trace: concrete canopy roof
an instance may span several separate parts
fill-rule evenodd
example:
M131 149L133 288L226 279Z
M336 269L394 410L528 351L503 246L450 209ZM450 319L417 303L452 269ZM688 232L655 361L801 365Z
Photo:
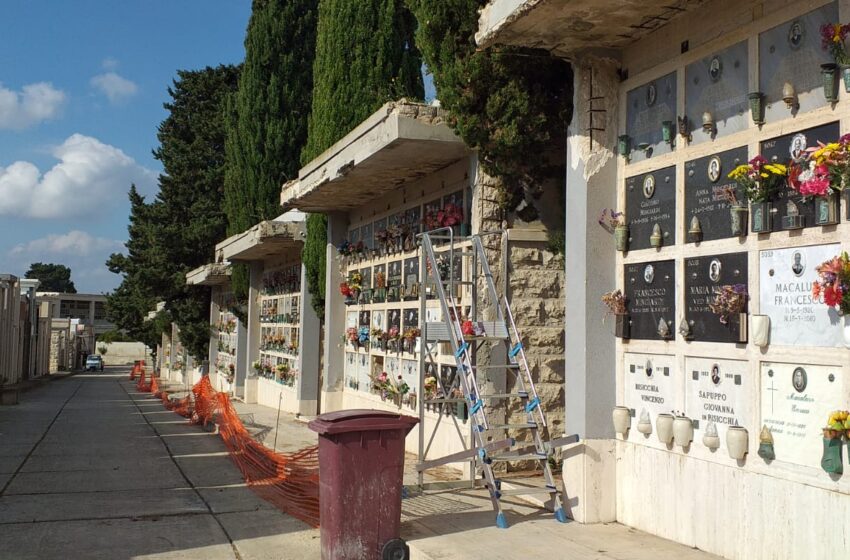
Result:
M223 263L210 263L194 269L186 274L186 282L190 285L215 286L226 284L230 281L231 270L229 264ZM162 307L158 304L155 313L164 308L164 303Z
M297 208L302 211L323 213L350 210L410 182L443 168L468 156L470 152L444 121L444 112L438 107L403 101L386 104L339 141L299 171L299 178L282 185L281 204L285 209Z
M662 26L685 11L700 4L705 0L491 0L481 11L476 39L479 46L484 47L500 44L541 48L568 59L576 51L587 48L621 48Z
M263 261L274 257L278 257L290 252L300 253L305 235L305 229L304 222L286 222L270 220L262 222L239 234L230 237L216 245L216 259L233 262L238 261Z

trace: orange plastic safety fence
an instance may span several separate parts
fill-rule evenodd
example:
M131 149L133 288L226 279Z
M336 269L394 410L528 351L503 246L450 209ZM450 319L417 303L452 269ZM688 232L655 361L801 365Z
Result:
M143 392L151 392L151 383L145 383L146 374L144 370L141 370L139 380L136 386L138 391Z
M130 372L129 379L131 381L135 380L138 366L133 366L133 367Z
M259 495L285 512L316 528L319 524L319 500L318 447L314 446L292 453L278 453L269 449L250 435L232 405L227 394L215 391L212 387L208 377L204 376L192 389L194 404L193 422L204 424L214 420L233 461L240 470L248 485Z
M161 397L161 391L158 384L157 377L155 376L151 376L150 391L156 399Z

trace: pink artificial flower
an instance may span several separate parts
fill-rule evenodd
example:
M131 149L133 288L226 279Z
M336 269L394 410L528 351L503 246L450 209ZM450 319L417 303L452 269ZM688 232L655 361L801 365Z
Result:
M825 165L818 165L813 171L811 178L800 183L799 192L804 196L817 196L824 197L829 194L830 187L829 170Z

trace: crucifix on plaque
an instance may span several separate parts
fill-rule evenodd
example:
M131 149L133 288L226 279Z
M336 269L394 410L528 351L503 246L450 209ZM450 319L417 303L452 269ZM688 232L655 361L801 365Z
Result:
M771 379L770 378L771 383L770 387L766 389L772 393L770 393L771 407L771 414L775 413L774 412L774 395L779 389L775 388L774 379L774 374L773 370L769 370L768 375Z

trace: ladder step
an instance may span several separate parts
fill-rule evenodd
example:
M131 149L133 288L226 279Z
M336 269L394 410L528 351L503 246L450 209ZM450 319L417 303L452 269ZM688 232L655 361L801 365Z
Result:
M546 460L548 455L541 453L513 454L507 454L495 455L488 457L493 461L506 462L530 460Z
M557 488L546 486L542 487L528 487L516 488L500 490L499 493L500 497L511 496L519 496L537 494L550 494L558 492Z
M498 365L473 365L472 368L473 370L502 369L519 369L520 365L513 363Z
M483 394L479 395L479 398L484 399L497 399L514 398L527 399L529 396L527 392L519 392L517 393L503 393Z
M489 430L504 429L537 429L538 426L537 423L518 423L514 424L492 424L489 426Z

